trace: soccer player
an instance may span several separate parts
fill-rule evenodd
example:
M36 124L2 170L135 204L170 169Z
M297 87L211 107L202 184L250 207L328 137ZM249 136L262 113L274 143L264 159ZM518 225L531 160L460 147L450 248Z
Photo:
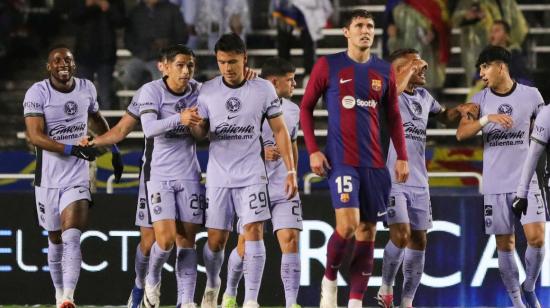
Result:
M389 56L396 73L397 84L404 84L405 88L398 87L398 99L405 136L410 169L410 175L406 183L398 183L393 175L386 221L390 231L390 239L385 247L382 271L382 285L378 292L377 299L380 307L385 308L393 307L393 285L398 270L403 262L403 276L404 276L401 307L406 308L412 307L412 302L424 269L424 263L427 231L432 225L431 209L428 182L428 177L425 160L426 132L429 116L436 115L438 120L447 124L457 122L460 118L461 112L467 112L465 103L456 108L446 109L438 103L423 86L426 82L427 63L421 59L418 51L414 49L399 49ZM397 158L396 150L391 145L386 166L393 166ZM469 112L477 112L477 106L471 103Z
M529 185L534 174L540 155L546 150L547 156L545 172L543 183L548 184L548 177L550 173L550 150L548 147L550 140L550 106L544 106L541 110L536 118L531 136L531 141L527 157L523 166L520 180L512 207L516 212L517 215L526 214L528 207L528 199ZM522 288L523 294L528 305L532 307L540 307L535 292L534 284L531 289L527 289L524 283L524 288ZM548 192L546 187L542 189ZM544 257L543 253L540 258Z
M267 190L267 176L261 154L262 146L259 141L263 119L267 119L287 171L284 187L287 199L293 198L297 192L296 173L294 167L291 142L282 114L281 103L272 84L264 79L245 80L243 72L247 57L244 43L237 34L225 34L215 44L215 53L221 75L205 83L201 89L198 99L200 117L204 119L199 126L192 127L194 134L199 138L208 135L210 139L209 156L207 171L207 195L206 226L208 230L208 241L204 248L203 254L207 277L207 284L200 307L216 307L221 281L219 275L224 257L224 250L231 227L235 213L244 227L245 248L243 265L245 284L245 299L243 307L249 308L258 307L258 297L266 256L263 240L263 221L270 218Z
M143 303L145 307L159 307L162 268L176 243L177 250L176 276L178 280L178 293L182 298L177 300L184 307L194 307L193 299L197 272L197 258L195 248L195 236L203 220L204 193L200 183L201 173L196 154L195 139L191 136L189 127L197 124L200 120L196 107L199 84L192 79L195 65L195 57L190 49L182 45L176 45L166 49L165 77L148 83L142 87L138 100L141 121L146 141L145 147L144 178L149 218L153 225L155 241L151 249L144 291Z
M76 145L80 139L86 135L88 119L98 133L102 133L108 130L108 124L99 112L96 89L91 81L74 77L76 66L72 52L67 47L57 46L50 50L46 67L50 78L33 84L26 94L23 102L26 130L31 142L36 148L37 161L34 180L39 225L48 231L48 264L55 289L56 306L60 308L74 308L74 293L79 277L82 258L80 244L80 237L87 224L89 206L91 202L88 161L93 161L98 153L96 149L83 147Z
M354 10L344 24L343 32L348 46L346 51L320 58L314 67L301 104L301 123L307 148L310 155L310 165L313 172L321 176L327 176L336 218L336 229L328 241L327 260L321 288L321 308L337 307L337 273L345 253L345 248L355 235L355 244L350 267L350 289L348 307L361 307L364 292L372 272L374 243L377 219L385 214L391 185L390 175L385 162L389 143L386 136L390 135L397 154L394 170L396 183L405 182L409 173L403 128L397 100L395 77L390 64L371 54L370 49L374 39L374 17L365 10ZM328 109L328 134L325 154L319 150L314 136L313 109L322 94Z
M471 114L461 119L456 136L459 141L475 136L479 131L483 132L484 145L483 162L483 184L485 229L487 234L494 234L496 238L499 270L504 284L514 307L526 307L522 301L521 290L529 294L527 304L531 307L540 307L534 293L535 283L540 273L544 255L545 209L536 177L532 178L526 195L529 207L521 211L512 207L513 198L518 186L522 170L522 160L517 157L526 157L529 148L528 141L531 122L544 104L542 96L536 88L522 85L511 79L509 72L510 53L504 48L490 45L480 53L477 63L480 69L480 75L487 88L473 96L473 103L479 105L480 110L479 114ZM527 278L520 287L518 269L515 259L514 213L520 219L528 244L525 254L526 272Z
M262 129L262 136L268 179L269 205L273 230L279 242L282 253L281 266L281 277L285 291L286 307L300 307L297 303L297 297L299 289L301 267L298 247L299 239L299 233L302 228L301 204L298 194L290 200L287 199L284 188L287 171L280 157L280 152L274 140L274 136L268 123L264 122ZM295 71L294 65L288 61L281 58L270 58L262 65L261 77L270 81L275 88L277 95L281 98L283 115L287 127L290 133L294 163L294 169L297 170L298 153L297 140L297 135L299 128L299 107L290 100L296 83L294 79ZM236 298L238 285L243 275L244 235L240 234L238 242L238 246L231 252L228 263L227 276L227 286L223 295L222 308L237 308ZM237 230L242 234L242 229Z

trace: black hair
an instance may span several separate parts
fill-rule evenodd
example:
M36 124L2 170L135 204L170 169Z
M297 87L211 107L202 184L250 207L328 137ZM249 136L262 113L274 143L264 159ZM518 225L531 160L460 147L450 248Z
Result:
M392 62L396 60L409 54L419 54L419 51L413 48L404 48L396 50L395 51L391 53L388 59L389 62Z
M227 52L234 52L238 54L246 54L246 49L245 44L241 38L236 34L232 33L228 33L221 36L215 45L214 50L216 54L218 51Z
M72 54L72 52L71 48L67 47L69 46L65 44L56 44L49 48L47 54L47 62L49 62L49 59L52 52L59 49L66 49L70 51Z
M505 48L498 46L494 46L490 45L485 47L479 55L478 59L476 63L476 67L479 68L480 65L484 63L489 63L495 61L499 61L504 63L509 66L511 59L511 53Z
M294 65L289 61L279 57L274 57L266 60L262 66L261 73L260 77L265 78L272 76L283 76L289 73L294 73L296 69Z
M369 12L363 9L358 9L351 11L351 12L344 20L343 26L347 28L351 25L352 21L356 18L363 18L370 19L374 21L374 17L373 17L372 13Z
M511 27L510 27L509 23L503 20L497 20L493 22L493 25L502 25L503 28L506 33L506 34L510 35L511 31Z
M188 47L182 44L177 44L161 49L161 50L159 54L159 58L162 62L165 59L170 62L174 61L175 57L180 54L192 56L195 59L195 55L193 51Z

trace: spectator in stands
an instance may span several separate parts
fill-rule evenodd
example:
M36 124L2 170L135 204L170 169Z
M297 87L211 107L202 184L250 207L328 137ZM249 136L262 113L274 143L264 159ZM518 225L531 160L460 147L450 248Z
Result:
M455 27L460 27L461 30L460 49L468 52L461 52L462 65L465 69L466 81L468 86L472 85L477 69L475 65L477 58L481 51L489 42L489 36L491 28L495 20L504 20L511 26L510 39L510 44L514 44L521 45L528 31L528 25L522 13L519 9L515 0L460 0L454 13L453 12L452 20Z
M179 7L184 20L188 36L186 46L194 50L199 47L199 38L197 34L195 26L197 18L197 11L198 9L196 0L170 0L170 2Z
M421 56L428 64L430 68L426 73L426 78L427 82L425 87L431 90L436 95L443 87L445 80L445 69L449 59L450 51L450 45L449 41L450 31L450 26L448 12L446 5L444 1L431 0L406 0L395 6L392 13L395 27L393 30L388 31L388 46L390 53L405 46L418 50Z
M157 56L161 48L171 45L183 43L187 41L184 22L179 10L175 5L164 0L143 0L138 3L130 12L127 26L125 30L125 45L132 53L132 57L126 65L121 80L125 87L135 89L142 85L145 82L152 79L157 79L161 77L160 73L157 68Z
M94 75L97 75L97 81L98 99L101 109L106 110L111 109L116 99L113 93L113 76L114 66L116 62L116 28L123 26L125 15L124 4L124 0L78 0L71 15L73 23L76 27L76 39L75 56L78 68L77 77L95 80Z
M294 39L293 34L294 29L298 29L300 33L300 45L303 50L303 63L305 71L305 76L303 84L304 88L312 69L315 58L315 54L316 42L323 38L322 30L326 24L333 11L332 3L328 0L272 0L270 9L275 20L277 29L277 44L278 56L284 59L290 60L290 50Z
M250 30L250 19L249 6L247 0L202 0L200 5L196 10L197 14L195 26L196 32L199 37L204 37L208 39L208 49L213 52L215 44L222 34L230 33L234 33L240 36L243 41L246 41L246 32ZM195 6L200 3L194 2Z
M5 68L4 61L9 61L8 57L12 48L13 37L23 23L23 17L21 11L21 9L25 4L23 0L9 0L0 2L0 64ZM0 74L0 78L9 77L6 70L4 68Z

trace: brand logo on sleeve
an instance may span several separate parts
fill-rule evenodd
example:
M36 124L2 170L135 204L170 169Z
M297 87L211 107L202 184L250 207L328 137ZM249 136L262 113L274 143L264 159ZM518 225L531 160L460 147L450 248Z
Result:
M73 101L69 101L65 103L64 110L66 114L70 116L74 115L78 112L78 108L77 104Z
M234 97L230 97L226 102L226 108L228 112L234 113L239 111L241 107L241 102L238 98Z

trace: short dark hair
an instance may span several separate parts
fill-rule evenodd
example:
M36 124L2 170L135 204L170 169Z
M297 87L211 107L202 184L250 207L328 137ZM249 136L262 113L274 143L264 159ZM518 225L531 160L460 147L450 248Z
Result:
M413 48L403 48L401 49L395 50L394 52L390 54L389 59L388 57L389 62L392 62L396 60L409 54L419 54L419 51Z
M296 69L294 65L289 61L279 57L274 57L266 60L262 66L261 73L260 77L265 78L272 76L283 76L289 73L294 73Z
M67 47L69 46L65 44L56 44L52 46L48 49L47 56L47 60L49 63L49 58L52 52L59 49L66 49L70 51L72 54L72 52L71 48Z
M476 63L476 68L479 68L480 65L484 63L489 63L495 61L499 61L509 65L511 60L511 53L505 48L498 46L488 45L490 46L485 47L479 55L478 59Z
M351 12L344 20L343 26L347 28L352 24L353 19L361 17L363 18L372 19L374 22L374 18L372 14L366 10L362 9L358 9L351 11Z
M510 27L509 23L503 20L497 20L493 22L493 25L502 25L503 28L506 34L510 35L511 31L511 27Z
M188 47L182 44L175 44L177 45L172 45L162 49L159 53L159 60L164 61L164 58L165 59L170 62L174 61L175 57L180 54L192 56L194 59L195 55L194 52Z
M241 38L237 34L233 33L229 33L221 36L215 45L214 50L216 54L218 51L229 52L234 52L238 54L242 54L246 53L246 49L245 44Z

